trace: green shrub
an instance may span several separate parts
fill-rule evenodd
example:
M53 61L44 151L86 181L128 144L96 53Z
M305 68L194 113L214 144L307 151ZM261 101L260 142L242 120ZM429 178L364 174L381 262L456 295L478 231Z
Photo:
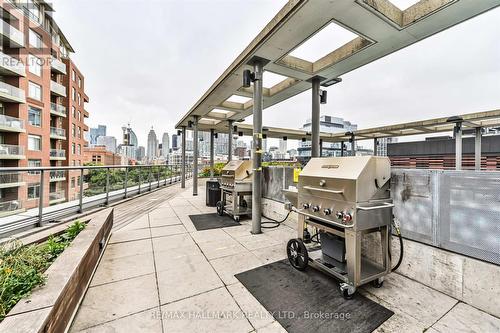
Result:
M64 233L59 236L51 236L45 243L24 246L20 241L13 241L0 246L0 322L4 319L10 309L16 305L19 300L29 295L34 288L43 284L46 279L44 272L57 257L85 227L85 223L77 221L66 229Z
M219 163L214 163L214 177L218 177L221 176L223 167L227 164L224 162L217 162ZM200 177L210 177L210 166L205 166L201 171L199 174Z

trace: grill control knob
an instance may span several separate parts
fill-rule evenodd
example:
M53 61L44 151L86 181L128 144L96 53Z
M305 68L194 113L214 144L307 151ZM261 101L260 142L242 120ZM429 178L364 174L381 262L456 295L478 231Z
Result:
M351 221L352 219L352 215L349 213L344 213L343 216L342 221L345 223L347 223Z
M324 214L328 216L329 214L330 216L332 212L331 209L327 209L329 208L323 210Z
M318 212L320 209L320 207L318 206L313 206L312 208L313 212Z
M343 212L339 211L338 210L335 214L336 218L338 219L342 219L343 217Z
M304 203L303 206L304 209L309 209L310 208L310 204L308 203Z

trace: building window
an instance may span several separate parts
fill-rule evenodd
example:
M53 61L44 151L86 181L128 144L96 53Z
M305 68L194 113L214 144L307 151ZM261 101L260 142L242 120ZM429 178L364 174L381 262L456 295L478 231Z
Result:
M29 32L29 42L30 46L34 47L39 49L42 48L42 39L41 35L30 29Z
M79 92L78 94L78 104L80 107L81 103L81 96Z
M76 101L76 90L73 86L72 88L72 92L73 100Z
M31 54L29 54L28 57L28 68L29 72L40 77L42 76L42 69L43 61L39 58Z
M74 124L72 124L72 137L75 137L76 129L76 125Z
M81 177L79 175L77 178L77 185L80 185L81 181Z
M77 149L77 155L81 155L81 146L82 145L78 144Z
M72 153L74 156L76 148L75 143L74 142L72 145Z
M73 118L76 118L76 110L75 106L72 106L72 112Z
M30 184L27 189L28 195L28 199L35 199L39 198L40 194L40 185L38 184Z
M78 78L78 86L80 89L82 84L82 80L79 76Z
M28 121L30 125L40 127L41 125L41 111L43 110L30 106L29 107L28 116Z
M42 93L41 86L37 84L30 81L29 84L29 89L28 96L31 98L41 101L42 97Z
M71 180L71 188L75 188L75 177L72 177Z
M28 160L28 167L41 167L41 160L35 159L32 159ZM28 174L33 175L41 174L40 173L40 171L29 171Z
M34 151L40 151L41 149L41 136L35 135L28 135L28 149Z
M81 121L81 113L82 112L78 111L78 121L82 122Z
M75 81L76 81L76 74L75 70L72 70L72 80Z

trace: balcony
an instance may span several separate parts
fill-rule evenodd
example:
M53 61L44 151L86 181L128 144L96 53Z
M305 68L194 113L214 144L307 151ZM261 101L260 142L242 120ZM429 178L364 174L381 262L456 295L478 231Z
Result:
M22 202L17 200L10 200L12 201L8 201L0 202L0 217L3 217L20 213L26 210L22 207Z
M51 70L57 73L66 75L67 73L66 68L66 64L65 64L61 61L58 59L54 57L52 57L51 62Z
M8 47L13 48L19 48L24 47L24 35L23 33L6 22L2 20L2 21L0 25L0 35L2 35L4 43L6 43Z
M24 133L25 131L25 125L24 121L18 118L13 117L5 115L0 115L0 132L9 132Z
M61 191L51 192L49 194L49 204L53 204L62 202L66 200L64 190L59 190Z
M1 81L0 82L0 101L16 103L25 103L26 101L25 96L25 92L22 90L16 87Z
M66 158L65 150L61 149L51 149L50 152L50 160L65 160Z
M51 109L50 113L57 116L63 117L67 117L67 111L65 106L59 104L53 103L51 103Z
M26 77L25 67L24 64L17 59L14 58L8 55L1 52L0 53L0 75L10 75Z
M7 173L0 173L0 188L10 188L25 185L25 183L23 180L23 174L20 172L9 172Z
M24 159L26 158L24 154L24 147L16 145L2 144L0 144L0 159Z
M66 87L61 84L51 80L51 84L50 87L51 93L57 96L64 97L66 97Z
M50 138L53 139L58 139L65 140L66 138L66 134L64 129L63 128L51 127L50 130Z
M61 170L56 170L58 171L50 171L50 182L65 181L66 179L65 171Z

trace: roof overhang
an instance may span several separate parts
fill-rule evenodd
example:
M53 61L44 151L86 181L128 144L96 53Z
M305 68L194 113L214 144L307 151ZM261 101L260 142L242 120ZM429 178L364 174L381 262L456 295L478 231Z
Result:
M457 122L460 122L463 129L469 129L491 127L500 127L500 109L495 110L471 113L450 117L444 117L425 120L378 127L358 130L350 133L320 133L320 139L324 142L346 142L354 137L357 140L375 139L391 137L397 137L448 132L452 131ZM262 133L268 138L281 138L285 137L292 140L310 140L312 133L298 129L290 129L264 126ZM240 132L245 136L253 136L253 127L251 124L239 123L235 123L237 131L235 134ZM217 131L221 133L228 133L228 123L223 121L220 125L215 126ZM213 127L209 125L200 123L199 128L200 131L208 131ZM452 119L461 119L460 121L456 121Z
M500 5L500 0L423 0L403 11L394 6L389 0L344 0L328 1L306 0L290 0L213 84L180 121L176 124L176 128L187 126L192 117L215 118L208 115L214 108L231 112L223 116L218 115L221 120L231 120L240 121L252 114L253 104L251 100L245 103L237 103L227 101L233 94L252 98L252 89L242 87L242 71L250 68L249 61L257 56L268 61L264 69L287 78L269 88L264 81L264 109L310 89L310 78L317 76L323 78L322 85L327 86L331 82L342 75L385 56L494 8ZM359 36L313 62L307 61L291 55L293 51L332 22ZM212 123L211 128L218 129L225 121Z

